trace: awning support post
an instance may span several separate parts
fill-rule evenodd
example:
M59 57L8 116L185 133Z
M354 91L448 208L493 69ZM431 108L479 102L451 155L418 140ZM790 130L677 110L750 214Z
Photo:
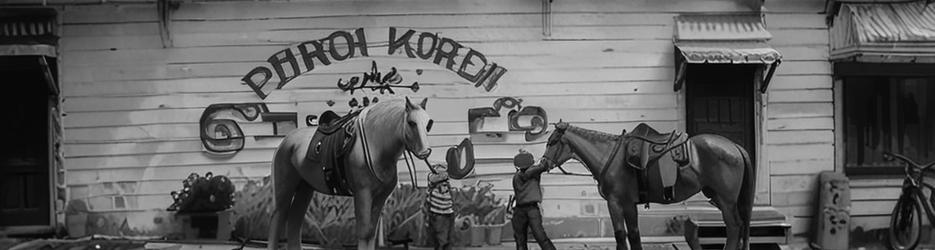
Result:
M551 14L552 16L551 4L553 0L542 0L542 24L543 34L545 38L551 38L551 29L552 25Z
M774 74L776 69L781 63L781 59L777 59L776 61L771 64L770 65L769 69L763 81L763 83L760 90L761 93L765 93Z
M684 60L679 60L679 65L676 72L676 77L673 91L678 92L681 88L685 81L685 77L687 69L687 65L688 63Z

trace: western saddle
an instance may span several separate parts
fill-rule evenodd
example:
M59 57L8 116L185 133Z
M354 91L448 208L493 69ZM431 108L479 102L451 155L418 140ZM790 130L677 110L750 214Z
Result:
M361 111L356 111L342 117L330 110L322 113L319 119L319 125L309 145L306 157L315 167L321 167L325 181L331 191L331 194L349 196L353 194L346 178L346 170L342 160L351 150L357 135L355 123Z
M627 165L636 169L642 178L638 178L640 187L640 200L644 202L647 188L649 175L648 167L656 165L662 180L664 200L674 200L675 192L674 186L678 176L678 168L690 164L690 158L687 153L688 139L688 135L679 131L674 131L667 133L661 133L644 123L640 123L629 133L625 136L632 139L627 141L626 158Z

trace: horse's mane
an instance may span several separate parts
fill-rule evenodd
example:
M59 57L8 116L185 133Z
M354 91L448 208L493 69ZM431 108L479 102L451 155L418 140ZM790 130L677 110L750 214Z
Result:
M367 116L367 123L374 124L395 125L402 124L405 117L405 106L406 104L404 99L394 99L392 100L382 101L370 106Z
M587 129L570 125L566 129L580 135L585 138L591 140L600 140L604 141L611 140L615 140L620 136L613 134L595 130Z

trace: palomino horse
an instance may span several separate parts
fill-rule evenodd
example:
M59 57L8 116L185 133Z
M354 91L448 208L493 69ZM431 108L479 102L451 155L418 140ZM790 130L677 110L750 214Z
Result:
M363 126L363 134L359 134L347 156L343 158L346 180L354 196L358 249L375 249L375 229L382 209L387 198L397 185L397 161L405 150L413 152L417 158L426 159L432 152L427 140L427 133L431 128L432 121L425 110L426 99L418 105L413 104L407 97L405 101L399 100L384 101L372 105L362 111L356 126ZM313 165L305 158L312 139L316 132L316 127L300 128L289 134L281 143L274 156L272 170L274 201L274 210L271 216L269 236L269 249L276 249L280 238L280 230L286 225L287 249L300 249L301 229L308 206L315 192L332 193L324 181L322 167Z
M576 127L560 121L555 126L555 130L547 141L547 148L543 156L543 162L551 168L558 167L567 160L575 158L582 162L597 181L600 194L608 203L618 249L628 249L624 241L629 240L630 249L642 249L639 231L636 204L648 202L667 204L680 202L701 191L720 209L727 228L727 241L724 249L749 249L749 230L755 191L755 179L754 168L747 153L742 147L719 135L705 134L688 137L688 143L693 143L689 153L692 157L691 163L678 169L678 177L674 187L675 195L671 200L664 199L661 188L652 186L648 187L646 200L640 201L638 178L642 178L635 168L626 166L625 159L628 151L624 147L619 155L611 151L619 148L616 144L629 145L628 141L640 139L625 135L617 135Z

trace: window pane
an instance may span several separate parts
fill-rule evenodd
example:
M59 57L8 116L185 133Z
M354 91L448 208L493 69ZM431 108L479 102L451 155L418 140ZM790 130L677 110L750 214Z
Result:
M899 153L921 162L935 161L935 115L931 114L935 111L935 77L851 77L844 80L844 106L846 161L846 167L869 167L900 166L895 162L887 162L882 159L882 153L887 151Z

